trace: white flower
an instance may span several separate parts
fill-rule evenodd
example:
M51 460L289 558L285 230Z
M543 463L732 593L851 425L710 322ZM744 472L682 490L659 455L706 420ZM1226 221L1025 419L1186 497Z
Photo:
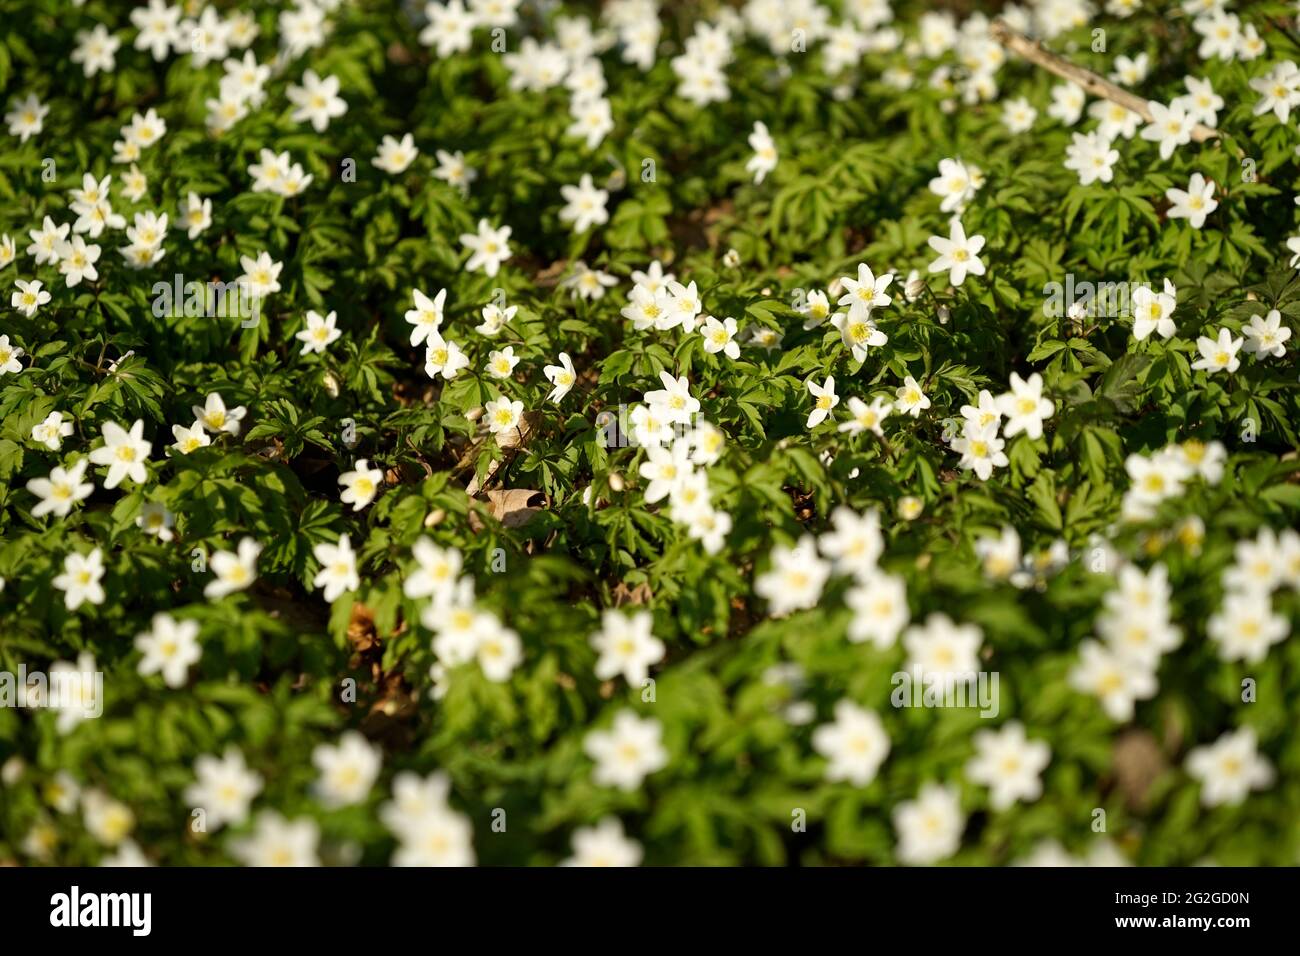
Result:
M304 355L311 353L323 353L328 346L341 337L341 332L336 326L336 311L331 311L324 317L312 310L306 312L307 327L295 334L295 338L304 343L299 354Z
M414 308L406 311L404 317L412 326L410 341L412 346L417 346L430 339L438 332L443 320L443 310L448 290L442 288L432 300L419 289L413 290Z
M840 284L845 291L836 302L840 306L849 305L850 316L860 321L868 319L876 307L889 305L892 299L885 291L895 278L891 272L877 277L866 263L859 263L857 278L846 276L840 277ZM810 319L815 318L814 326L820 323L824 315L819 317L816 305L824 306L827 300L823 293L815 292L809 295L809 307Z
M572 123L566 129L566 135L584 139L588 150L594 150L614 128L610 101L599 97L576 99L571 104Z
M436 603L450 594L460 575L463 563L461 553L454 546L444 549L435 544L427 537L421 536L413 546L412 553L417 565L417 569L403 580L403 593L409 598L433 597Z
M1031 439L1036 440L1042 437L1043 420L1052 417L1055 408L1052 402L1042 397L1042 377L1035 371L1026 381L1013 371L1010 375L1010 391L998 397L997 408L1008 419L1003 428L1003 434L1009 438L1023 431Z
M342 534L336 544L320 543L313 546L312 553L321 566L313 580L313 586L324 589L324 600L331 603L344 593L356 591L360 585L356 564L356 556L351 547L348 534Z
M558 403L570 392L576 381L576 375L572 360L567 352L559 353L560 365L546 365L543 370L545 376L551 383L553 387L548 396L548 400Z
M128 478L139 485L147 481L146 464L153 445L143 439L144 421L138 418L132 425L129 432L113 422L106 422L102 429L103 445L89 452L89 460L95 465L107 465L109 469L104 484L105 489L112 489Z
M512 230L510 226L504 226L498 229L493 230L486 219L479 219L477 234L462 234L459 238L462 245L472 253L465 266L466 271L473 272L482 269L488 277L495 277L502 263L512 256L508 240Z
M444 3L430 2L424 6L424 13L429 22L419 35L419 42L426 46L434 47L439 58L445 58L456 52L465 52L471 49L473 28L481 23L476 13L467 12L462 0L448 0Z
M1058 120L1067 126L1072 126L1079 120L1086 102L1086 95L1082 88L1072 82L1067 82L1052 87L1051 94L1053 102L1048 108L1048 115Z
M266 251L262 251L256 259L241 255L240 260L244 272L237 281L248 289L248 294L258 300L281 290L278 277L283 267L282 263L275 262Z
M719 460L724 449L726 440L723 432L708 422L701 420L695 429L688 437L691 444L693 463L702 466L710 466Z
M1012 721L996 732L987 730L977 731L973 736L977 754L966 764L966 775L972 782L991 788L990 803L996 809L1006 809L1019 800L1030 802L1037 800L1042 794L1041 774L1050 761L1050 748L1045 742L1027 740L1024 727L1020 722Z
M216 600L249 587L257 578L256 565L261 546L252 538L246 537L240 541L236 552L221 550L211 556L210 567L216 577L206 585L204 591L205 598Z
M253 835L231 841L230 851L234 857L250 867L312 867L320 865L317 851L319 840L319 827L310 819L287 821L277 812L268 810L259 813Z
M761 183L768 173L774 170L778 161L778 151L765 123L755 122L751 133L748 138L748 143L755 153L746 164L746 171L754 174L755 185Z
M836 314L830 322L840 331L843 344L849 349L853 360L859 362L864 361L868 354L869 348L882 346L888 342L888 337L863 313L856 313L852 309L848 314L842 313Z
M1115 60L1115 69L1111 74L1111 80L1126 86L1133 86L1142 82L1147 76L1149 69L1149 57L1144 51L1133 58L1123 55L1117 56Z
M796 610L813 608L817 605L831 570L830 564L818 558L815 542L811 535L804 534L793 548L778 544L772 549L769 570L754 579L754 592L767 600L773 617L782 617Z
M1241 329L1245 340L1244 350L1260 360L1270 356L1279 358L1285 355L1285 343L1291 338L1292 330L1281 324L1281 313L1274 308L1268 312L1266 316L1255 315L1251 317L1249 325Z
M1141 116L1119 104L1109 100L1098 100L1089 107L1088 114L1099 121L1095 132L1097 136L1109 143L1119 136L1129 141L1135 135L1142 120Z
M8 335L0 335L0 376L7 374L16 374L22 371L22 366L19 360L24 353L22 348L11 344Z
M1228 13L1221 8L1217 8L1193 21L1193 28L1204 37L1196 54L1202 59L1217 58L1230 61L1236 57L1240 42L1240 19L1234 14Z
M26 253L34 257L37 265L58 263L60 243L67 237L71 228L70 224L56 225L49 216L45 216L41 229L28 231L33 243L26 248Z
M959 849L966 818L961 810L959 793L955 787L930 783L923 786L916 800L899 804L893 812L893 821L900 838L896 852L901 863L916 865L932 864L952 856Z
M580 260L574 263L573 271L560 282L560 287L570 290L575 297L587 300L598 300L604 297L606 290L619 284L617 277L603 271L589 268L584 261Z
M167 124L157 113L154 109L150 108L145 114L135 113L132 117L128 126L122 129L123 138L128 142L133 143L142 149L149 147L163 138L167 130Z
M383 481L382 469L369 467L368 459L361 459L356 462L353 470L342 473L337 482L345 488L340 495L340 499L343 504L353 504L353 511L360 511L373 501Z
M874 397L869 405L856 397L849 397L847 404L851 417L838 425L837 430L842 433L858 434L864 431L870 431L879 437L883 437L882 423L893 410L893 404L879 397Z
M812 743L815 750L827 759L826 778L831 781L847 781L858 787L867 786L876 778L879 768L889 753L890 741L878 715L847 700L841 700L835 706L835 719L833 723L820 726L813 732Z
M263 779L247 767L243 754L235 746L228 746L221 758L205 754L198 757L194 765L196 780L185 789L183 797L189 807L203 809L205 816L205 824L213 831L228 824L239 825L247 819L253 799L262 791Z
M500 307L494 303L489 303L482 308L481 312L484 322L476 327L476 331L483 335L491 337L497 335L514 316L518 310L517 306Z
M1085 134L1073 133L1072 144L1067 149L1067 159L1064 164L1065 168L1076 171L1081 185L1087 185L1098 181L1109 184L1113 178L1113 166L1119 159L1119 152L1113 148L1110 139L1105 137L1099 132Z
M177 689L186 683L189 667L200 659L202 652L197 640L200 625L194 621L177 621L164 612L153 616L151 631L136 635L135 648L143 655L138 665L139 673L146 676L156 673L161 673L167 686Z
M188 454L200 448L209 446L211 441L201 422L197 421L189 429L185 428L179 425L172 426L173 435L176 440L172 447L180 454Z
M40 423L33 427L31 434L32 439L52 451L60 450L63 439L73 434L74 427L71 421L63 421L62 413L54 410ZM0 365L4 365L6 361L0 361Z
M93 281L98 279L98 273L95 264L100 258L101 250L98 245L86 243L83 236L73 236L70 241L61 242L58 249L60 273L65 276L67 287L71 288L77 286L84 278Z
M702 309L702 304L695 280L684 286L675 280L667 283L668 294L667 308L659 318L655 327L660 330L668 330L680 325L686 333L693 332Z
M456 343L444 340L437 331L428 333L426 354L425 371L430 378L436 378L440 373L445 380L452 380L459 371L470 364L470 360Z
M1025 98L1021 97L1016 99L1004 101L1003 106L1002 119L1009 132L1016 134L1026 132L1031 129L1037 117L1037 112Z
M615 817L607 817L593 827L579 827L572 836L573 856L566 860L560 865L575 867L634 867L640 864L643 854L642 848L637 842L626 837L621 823Z
M1192 438L1180 444L1179 449L1189 470L1210 484L1217 484L1222 479L1227 452L1221 442L1213 441L1206 443Z
M110 34L103 24L96 24L91 31L76 31L77 46L70 55L70 60L74 63L82 63L85 77L90 77L101 71L112 73L115 69L115 54L121 43L118 38Z
M660 372L660 380L665 388L646 392L644 398L647 403L655 407L657 412L670 422L690 425L695 414L699 411L700 401L690 395L688 379L683 375L675 379L665 370Z
M1255 731L1248 726L1235 731L1223 733L1213 744L1195 748L1188 754L1185 765L1188 773L1200 782L1202 803L1208 807L1223 805L1235 806L1243 802L1251 790L1265 789L1273 783L1274 771L1268 760L1257 752Z
M1271 528L1262 528L1255 538L1239 541L1234 548L1234 563L1223 573L1223 582L1226 590L1269 595L1285 581L1286 573L1284 538L1280 540Z
M1219 330L1217 338L1202 336L1198 337L1196 345L1201 357L1190 365L1192 369L1206 370L1210 374L1221 371L1225 371L1230 374L1236 372L1240 365L1238 354L1245 340L1240 337L1234 339L1228 329L1224 328Z
M651 446L646 449L646 460L639 466L638 473L649 482L644 494L646 504L652 504L668 496L681 481L689 475L692 469L690 461L690 445L688 441L680 439L673 442L671 447L659 446Z
M1256 116L1272 111L1280 123L1287 123L1293 107L1300 105L1300 68L1293 61L1287 60L1278 64L1267 74L1249 80L1249 86L1262 95L1255 105L1254 112Z
M88 832L99 842L107 846L116 846L125 840L135 826L134 814L125 804L96 789L86 790L82 797L82 805L84 824Z
M27 281L19 279L15 281L18 291L13 292L11 296L11 306L19 311L28 318L34 316L39 307L49 302L52 294L42 289L42 281L37 279Z
M662 725L654 718L639 718L630 710L623 710L616 715L610 730L592 731L586 735L583 745L584 752L597 763L592 778L597 785L612 786L627 791L637 789L646 776L667 766L668 755L662 744Z
M509 379L513 373L515 368L520 360L514 353L513 346L506 346L502 349L490 351L484 370L491 376L498 379Z
M910 375L905 378L904 384L895 391L896 398L895 407L899 412L918 418L923 411L931 407L931 400L923 393L920 384Z
M1159 153L1162 160L1169 160L1175 149L1190 142L1191 136L1196 124L1194 117L1189 114L1182 103L1175 102L1167 106L1151 100L1147 104L1152 117L1140 134L1142 139L1159 143Z
M983 181L983 176L977 168L967 166L962 160L945 158L939 161L938 176L929 182L929 190L942 198L940 208L944 212L960 212L975 195Z
M810 429L818 425L830 415L832 410L839 402L839 397L835 391L835 385L833 376L828 376L823 385L819 386L811 379L806 383L808 390L814 399L814 406L806 422L806 427Z
M97 547L84 556L74 552L67 555L64 560L63 572L54 578L52 583L55 588L64 592L64 601L67 611L73 611L85 601L98 606L105 601L105 593L100 583L104 574L102 551Z
M314 788L324 804L331 807L346 806L364 801L378 776L382 763L382 755L379 749L368 742L359 732L349 731L343 734L336 745L320 744L313 751L312 762L320 774Z
M669 286L676 281L676 276L671 273L664 273L661 261L653 260L646 271L633 270L631 277L637 287L642 287L652 294L667 293Z
M997 581L1009 580L1020 566L1022 559L1020 538L1015 529L1005 525L998 537L988 536L981 536L974 543L975 554L980 560L983 573L987 578Z
M306 69L301 87L290 83L286 91L287 97L296 107L290 118L296 122L309 121L318 133L325 131L331 120L347 113L347 104L338 94L340 82L336 76L320 77L311 69Z
M734 361L739 359L740 353L739 343L735 339L737 331L737 324L734 318L728 317L721 321L714 317L708 316L700 330L704 343L705 353L714 354L721 352Z
M854 613L848 628L848 637L854 644L870 640L877 648L884 649L893 646L910 617L906 596L906 588L902 578L874 570L856 574L856 584L845 594L845 603Z
M195 239L211 225L211 215L212 203L211 199L204 199L192 191L188 193L186 201L180 208L179 224L186 227L188 231L188 238Z
M1227 594L1219 612L1211 616L1207 624L1207 634L1217 643L1220 657L1226 660L1240 660L1255 664L1264 660L1270 647L1285 640L1289 636L1290 630L1287 619L1281 615L1273 613L1266 591L1245 591Z
M501 395L497 400L486 402L484 417L490 432L495 435L500 435L517 427L524 411L523 401L513 400Z
M994 468L1005 467L1010 463L1004 451L1005 441L997 435L997 424L981 428L968 421L964 427L962 435L951 442L952 449L962 456L958 466L964 469L973 471L981 481L987 481L991 476Z
M1225 105L1222 97L1216 94L1210 80L1186 76L1184 83L1189 92L1175 101L1184 107L1195 120L1212 129L1217 127L1218 113Z
M136 526L140 528L147 533L157 536L161 541L168 542L174 540L174 534L171 529L174 525L174 515L162 504L158 502L149 502L144 505L135 520Z
M666 649L662 641L652 635L653 617L649 612L643 611L628 615L615 611L603 611L601 630L591 636L590 641L600 656L595 666L595 676L603 682L622 674L630 686L639 686L647 679L649 667L662 661Z
M821 534L818 543L821 553L833 560L836 572L861 576L870 574L876 569L877 561L883 552L884 544L880 528L880 519L878 511L870 510L861 515L844 506L837 506L831 514L833 530Z
M1134 318L1134 337L1139 341L1143 341L1154 331L1166 340L1176 333L1176 327L1172 315L1176 307L1176 289L1169 279L1164 279L1164 292L1157 293L1144 284L1135 289L1132 295L1132 306Z
M1184 191L1172 187L1166 190L1166 196L1172 204L1167 213L1168 219L1186 218L1192 228L1201 229L1208 215L1218 208L1218 202L1212 198L1216 187L1212 181L1208 181L1199 173L1193 173L1189 181L1188 189Z
M390 135L385 135L372 162L374 166L391 175L399 175L407 169L419 154L411 133L405 133L400 142Z
M955 219L950 223L950 236L946 239L939 236L931 236L927 241L932 249L939 253L939 257L928 265L928 271L933 272L949 271L949 282L955 286L960 286L968 275L985 275L986 267L978 255L985 243L985 237L981 235L967 237L960 221Z
M608 191L595 188L590 174L583 174L577 186L567 185L561 187L561 193L567 204L559 213L560 220L571 224L575 234L583 233L593 226L606 224L609 217L606 207L609 195Z
M437 150L435 154L439 164L433 172L434 177L444 181L460 190L464 195L468 195L470 186L477 177L477 170L467 165L462 151L458 151L453 154L442 150Z
M979 672L979 654L982 643L982 635L979 628L972 624L957 625L944 613L934 612L927 617L923 625L912 625L903 636L903 643L908 653L907 670L946 675L954 681L963 681Z
M228 409L221 395L215 392L207 394L204 406L192 406L191 410L196 419L196 423L214 434L226 433L235 436L240 433L242 421L246 414L245 406L238 406Z
M10 112L5 114L4 119L9 125L9 134L20 137L20 142L24 143L33 135L39 134L42 130L44 117L48 114L49 107L41 103L35 94L29 94L24 98L10 100Z
M1117 654L1095 640L1085 640L1080 646L1081 660L1069 674L1068 683L1075 689L1098 697L1107 715L1114 721L1127 721L1132 719L1136 701L1152 698L1158 686L1154 673L1140 662Z
M51 512L57 517L66 517L76 503L89 496L94 489L94 483L82 481L89 462L83 458L68 470L58 467L53 468L48 478L36 478L27 482L26 489L41 500L31 511L32 517L40 517Z

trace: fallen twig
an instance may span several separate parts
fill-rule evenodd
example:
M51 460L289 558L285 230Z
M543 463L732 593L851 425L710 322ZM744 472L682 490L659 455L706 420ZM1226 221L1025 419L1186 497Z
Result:
M1122 88L1091 71L1047 50L1039 43L1014 30L1002 20L995 20L990 29L991 35L1004 47L1028 61L1078 85L1088 94L1114 102L1139 115L1149 123L1153 119L1147 100ZM1216 130L1199 123L1193 128L1191 135L1194 141L1203 142L1220 137Z

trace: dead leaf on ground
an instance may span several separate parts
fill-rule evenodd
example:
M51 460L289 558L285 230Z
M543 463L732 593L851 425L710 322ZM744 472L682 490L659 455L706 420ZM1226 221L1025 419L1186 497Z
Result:
M652 588L645 581L630 589L625 582L620 582L613 591L614 601L616 608L626 605L638 606L647 604L653 596Z
M365 653L376 647L379 643L379 637L375 624L373 611L361 603L354 603L347 629L347 639L357 653Z
M532 489L491 489L482 493L483 497L477 500L485 500L490 514L504 526L510 528L521 527L549 506L549 501L545 493ZM481 531L484 526L476 511L471 510L469 514L469 523L473 531Z
M1167 767L1164 755L1154 736L1147 730L1133 729L1120 734L1113 746L1112 759L1117 785L1131 809L1141 809L1145 804L1150 787Z

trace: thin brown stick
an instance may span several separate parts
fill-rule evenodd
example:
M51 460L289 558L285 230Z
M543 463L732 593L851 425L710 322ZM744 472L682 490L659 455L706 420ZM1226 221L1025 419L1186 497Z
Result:
M1147 101L1098 75L1047 50L1040 44L1017 32L1002 20L995 20L990 29L991 35L1003 46L1028 61L1078 85L1088 94L1114 102L1139 115L1149 123L1153 119ZM1218 131L1198 123L1193 129L1191 136L1194 141L1201 142L1218 138Z

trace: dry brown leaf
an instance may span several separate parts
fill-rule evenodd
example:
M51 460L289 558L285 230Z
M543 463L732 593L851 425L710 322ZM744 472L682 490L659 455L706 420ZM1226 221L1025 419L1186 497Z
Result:
M489 513L503 525L511 528L523 526L550 504L544 492L532 489L491 489L482 493L488 507ZM476 531L482 530L483 525L475 511L471 510L469 520L471 528Z
M347 639L357 653L365 653L379 644L379 638L375 625L373 611L361 603L354 603L347 630Z
M613 595L616 608L626 605L638 606L647 604L653 596L652 588L645 581L630 589L625 582L620 582L613 591Z
M1166 760L1156 739L1149 731L1141 729L1131 729L1119 735L1113 747L1112 758L1117 784L1127 803L1132 809L1140 809L1144 806L1150 787L1166 768Z

